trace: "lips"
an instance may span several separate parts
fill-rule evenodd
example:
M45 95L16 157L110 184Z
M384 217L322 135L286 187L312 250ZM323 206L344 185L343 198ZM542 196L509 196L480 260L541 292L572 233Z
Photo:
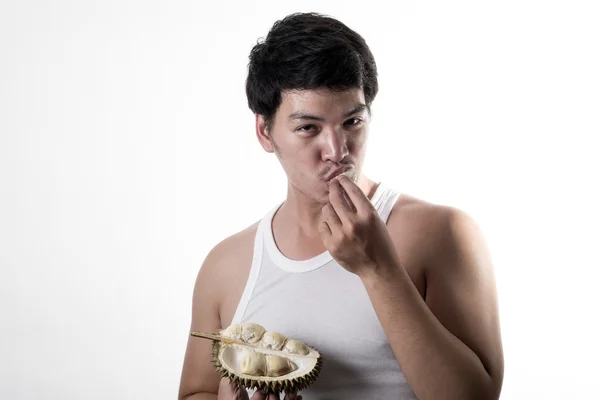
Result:
M335 177L351 169L351 166L344 166L342 167L338 167L333 169L329 171L329 173L324 176L325 181L329 181Z

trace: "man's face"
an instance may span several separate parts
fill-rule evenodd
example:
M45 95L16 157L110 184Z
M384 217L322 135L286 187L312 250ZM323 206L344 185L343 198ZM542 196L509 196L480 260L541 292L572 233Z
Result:
M362 168L365 153L369 122L369 114L365 104L364 93L360 88L341 92L324 90L294 91L282 93L282 102L274 118L270 134L272 148L264 147L269 151L274 151L287 175L290 185L305 195L323 204L328 202L328 181L342 172L356 182Z

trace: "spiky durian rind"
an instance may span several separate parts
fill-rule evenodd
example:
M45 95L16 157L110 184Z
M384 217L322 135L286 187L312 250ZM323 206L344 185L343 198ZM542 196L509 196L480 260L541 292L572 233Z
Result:
M323 363L322 357L319 353L315 366L308 374L294 378L284 378L276 380L261 380L260 377L248 378L239 376L225 368L221 363L219 359L220 348L223 342L214 340L212 344L212 360L215 367L222 377L229 379L233 384L239 384L248 389L253 389L267 393L278 394L282 392L296 392L307 388L315 382L321 370ZM308 346L317 351L314 347Z

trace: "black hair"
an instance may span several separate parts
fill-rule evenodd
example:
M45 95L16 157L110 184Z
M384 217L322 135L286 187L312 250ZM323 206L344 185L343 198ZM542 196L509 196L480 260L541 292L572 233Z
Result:
M265 118L267 131L270 131L275 114L281 102L282 90L311 90L323 88L334 90L363 89L366 104L370 112L370 106L378 91L377 70L374 58L363 37L338 20L318 13L294 13L274 23L266 38L255 45L250 53L246 83L246 93L249 107L253 113L260 114Z

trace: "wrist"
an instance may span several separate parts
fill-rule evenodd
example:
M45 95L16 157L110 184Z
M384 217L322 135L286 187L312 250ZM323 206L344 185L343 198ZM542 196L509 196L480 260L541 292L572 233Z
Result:
M396 282L404 278L405 271L402 265L396 261L391 261L387 262L380 262L373 265L368 268L364 268L359 275L359 277L367 288L376 285L382 282Z

